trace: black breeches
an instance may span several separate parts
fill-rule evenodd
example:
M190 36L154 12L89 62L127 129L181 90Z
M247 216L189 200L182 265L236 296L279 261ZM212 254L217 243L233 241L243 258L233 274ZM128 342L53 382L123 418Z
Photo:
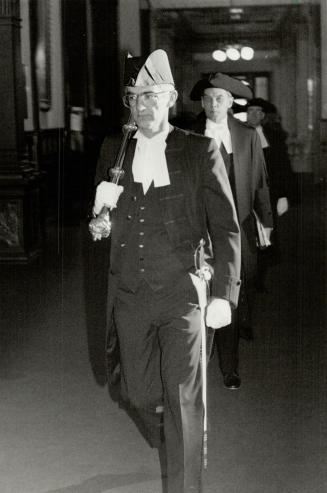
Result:
M200 356L201 335L200 330L200 315L197 305L197 295L189 276L185 275L183 279L169 291L153 292L144 281L135 293L119 292L114 307L114 316L120 344L122 371L122 387L123 397L136 409L144 424L149 442L156 446L160 440L159 431L160 416L156 411L157 406L164 405L163 422L167 459L169 492L176 493L200 492L201 464L203 429L203 413Z

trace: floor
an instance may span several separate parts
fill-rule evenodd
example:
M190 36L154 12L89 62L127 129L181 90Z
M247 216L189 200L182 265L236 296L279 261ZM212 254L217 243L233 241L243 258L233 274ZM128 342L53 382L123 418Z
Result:
M161 493L160 467L156 451L149 448L130 418L109 395L104 383L101 361L97 360L96 346L101 342L101 332L93 329L102 326L107 258L107 244L90 244L83 224L57 229L54 224L48 228L45 254L30 266L1 266L0 287L0 397L0 493ZM326 210L319 191L314 188L303 194L301 203L280 219L280 232L283 255L282 262L271 268L267 282L268 293L258 293L254 324L255 338L253 342L242 341L240 351L241 389L233 392L224 388L215 357L209 366L209 419L208 468L204 475L204 493L326 493L327 489L326 316L325 304L326 284L324 251Z

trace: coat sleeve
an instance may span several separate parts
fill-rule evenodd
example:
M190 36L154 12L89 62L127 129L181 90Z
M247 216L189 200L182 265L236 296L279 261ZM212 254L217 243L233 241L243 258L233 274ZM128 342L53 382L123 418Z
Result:
M204 161L201 166L203 183L203 190L204 202L206 213L207 225L212 245L214 261L214 273L212 281L212 296L222 298L227 300L235 307L237 306L240 284L240 267L241 261L240 238L240 231L235 207L232 194L224 163L214 139L205 139L207 147L206 151L202 155Z
M99 156L96 169L94 184L96 186L102 181L109 181L108 169L111 167L110 164L112 153L112 149L113 143L109 137L105 138L101 147Z
M286 142L287 134L280 127L280 129L266 125L264 127L264 131L269 143L266 153L266 160L267 164L270 188L271 188L272 196L275 200L282 197L293 198L293 187L294 179Z
M254 171L253 176L254 181L253 185L254 193L254 205L253 207L257 215L264 227L273 228L273 222L272 209L271 205L267 171L263 152L257 132L252 132L252 159Z

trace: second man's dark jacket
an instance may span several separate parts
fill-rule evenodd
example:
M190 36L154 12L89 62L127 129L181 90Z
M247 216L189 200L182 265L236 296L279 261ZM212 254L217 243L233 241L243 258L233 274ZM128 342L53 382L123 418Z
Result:
M255 211L261 222L266 227L273 227L273 221L267 175L264 157L257 131L230 115L228 117L228 125L231 137L233 156L233 174L235 189L235 200L241 232L242 256L242 265L246 278L249 280L254 278L256 271L257 252L255 224L254 222L253 211ZM194 122L191 129L195 132L204 135L206 126L206 117L204 113L201 113L196 122Z

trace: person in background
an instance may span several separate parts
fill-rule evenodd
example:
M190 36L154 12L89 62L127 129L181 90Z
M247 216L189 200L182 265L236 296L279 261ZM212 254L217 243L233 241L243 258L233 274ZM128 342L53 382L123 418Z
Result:
M129 109L137 128L129 141L123 165L125 174L119 186L108 181L108 169L114 166L118 145L114 139L106 138L102 146L95 179L96 191L93 213L98 216L104 206L111 208L111 243L108 291L108 348L112 347L111 341L118 335L121 379L121 398L139 417L149 443L167 454L168 493L200 493L203 450L203 421L202 384L200 360L201 347L200 314L198 307L198 294L194 284L194 254L201 240L210 235L213 252L212 296L206 310L206 323L215 330L230 323L232 307L237 305L240 283L240 233L232 193L222 158L214 140L175 128L168 123L169 109L176 103L177 95L166 52L157 49L147 58L126 58L124 103ZM106 235L107 225L100 221L92 228L92 234Z
M272 236L272 246L265 250L259 251L258 266L257 289L262 292L267 292L265 282L269 265L279 262L281 256L278 237L278 218L288 211L294 194L294 178L287 149L287 134L281 126L280 119L275 105L261 98L252 98L247 105L247 123L256 129L260 138L261 145L264 153L268 174L272 207L275 227Z
M222 154L233 193L238 215L241 231L242 257L242 282L239 308L233 312L232 323L227 327L215 332L214 341L218 351L219 363L225 387L229 389L238 389L242 383L239 373L239 338L253 339L252 330L251 313L254 301L257 260L256 229L253 214L254 210L264 227L268 238L271 233L273 223L268 184L263 152L258 133L247 125L234 118L231 113L234 97L250 99L252 95L251 90L239 80L222 73L217 73L198 81L193 88L190 95L191 101L201 101L203 110L198 116L197 121L190 127L194 132L211 137L215 139Z

